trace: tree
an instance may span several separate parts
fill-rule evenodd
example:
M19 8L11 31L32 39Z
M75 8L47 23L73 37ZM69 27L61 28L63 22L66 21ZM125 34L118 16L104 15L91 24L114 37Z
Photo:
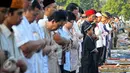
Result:
M102 0L79 0L81 1L80 6L85 10L91 9L95 9L95 10L99 11L102 5L101 6Z
M123 16L124 16L125 19L128 20L130 16L130 13L127 12L130 12L130 4L127 2L130 0L108 0L106 4L103 6L101 10L103 11L101 12L105 12L105 11L109 12L114 15Z
M101 7L100 6L100 1L98 0L93 0L93 9L97 9L95 10L99 11Z
M123 15L125 19L125 20L129 20L130 18L130 4L124 4L126 5L122 6L122 11L121 9L120 15Z
M69 3L75 3L79 5L80 5L80 0L67 0L65 7L66 8L67 7Z
M65 9L67 7L69 3L75 3L79 5L80 5L80 0L56 0L56 3L61 6L64 6Z
M91 9L93 6L93 0L80 0L81 2L80 1L80 6L85 10Z
M67 0L56 0L56 3L61 6L64 6L66 4Z

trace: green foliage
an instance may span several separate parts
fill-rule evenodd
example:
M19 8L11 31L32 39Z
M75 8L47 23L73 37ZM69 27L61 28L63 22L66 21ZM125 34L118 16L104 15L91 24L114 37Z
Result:
M97 0L79 0L81 1L80 5L84 10L93 9L98 10L99 11L101 7L101 2L103 1Z
M127 2L130 0L108 0L106 4L103 6L101 10L102 10L102 12L108 11L109 12L113 14L113 15L124 16L124 17L127 21L130 17L130 4Z
M94 9L98 11L101 10L103 12L107 11L108 12L109 12L114 15L123 16L125 16L123 17L127 20L130 19L130 0L56 0L56 1L60 6L64 6L65 9L67 5L68 6L69 3L75 3L79 5L79 6L85 10L92 9Z
M93 3L93 9L100 10L100 1L98 0L93 0L94 5Z
M80 5L80 0L56 0L56 3L61 6L64 6L65 9L67 7L69 3L75 3L79 5Z
M80 5L80 0L67 0L65 7L66 8L67 7L69 3L75 3L79 5Z
M56 0L56 3L61 6L64 6L65 5L67 0Z
M120 15L123 15L125 17L125 21L126 20L130 19L130 4L124 4L126 5L122 6L122 11L121 9Z
M91 9L93 6L93 0L81 0L80 6L85 10Z

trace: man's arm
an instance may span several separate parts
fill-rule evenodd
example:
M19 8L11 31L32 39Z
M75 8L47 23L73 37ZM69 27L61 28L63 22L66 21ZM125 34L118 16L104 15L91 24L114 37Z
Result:
M57 44L61 45L62 46L63 46L69 43L70 42L66 39L62 37L57 33L56 32L53 36L53 38Z
M36 52L40 49L45 47L46 43L46 40L39 40L35 41L30 41L26 43L21 46L20 47L20 48L22 51L25 57L29 58Z

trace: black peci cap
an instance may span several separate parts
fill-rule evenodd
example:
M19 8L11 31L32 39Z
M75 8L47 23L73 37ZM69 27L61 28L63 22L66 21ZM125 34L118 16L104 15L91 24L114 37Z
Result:
M11 6L12 0L1 0L0 5L0 7L4 7L9 8Z
M43 3L43 7L44 5L43 9L46 9L44 8L51 4L56 2L54 1L56 0L44 0Z

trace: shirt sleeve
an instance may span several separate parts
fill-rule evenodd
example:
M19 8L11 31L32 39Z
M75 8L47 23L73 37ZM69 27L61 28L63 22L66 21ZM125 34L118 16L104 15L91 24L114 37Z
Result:
M95 31L96 36L99 36L100 34L98 27L95 27L94 31Z
M16 42L16 46L19 47L28 42L30 40L28 39L27 38L25 34L24 35L25 31L26 30L22 30L24 29L20 26L13 26L13 29Z
M106 28L110 33L112 30L112 29L109 24L106 24Z
M40 27L44 27L45 23L49 20L47 19L42 19L38 21L38 23Z

